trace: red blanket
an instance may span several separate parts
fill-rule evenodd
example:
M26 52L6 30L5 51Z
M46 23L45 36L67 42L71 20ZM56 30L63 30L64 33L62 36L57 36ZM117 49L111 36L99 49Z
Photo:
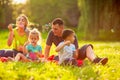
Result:
M56 60L54 60L55 55L50 55L52 56L49 56L47 60L51 62L53 62L57 64L59 62ZM8 62L8 58L6 57L0 57L0 61L3 62ZM77 60L77 66L82 66L83 64L83 60ZM39 56L42 58L44 58L44 55Z

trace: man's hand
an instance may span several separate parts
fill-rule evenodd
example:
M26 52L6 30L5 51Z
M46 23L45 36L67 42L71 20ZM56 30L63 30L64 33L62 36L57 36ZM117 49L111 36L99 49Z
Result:
M48 56L49 58L49 54L51 47L52 46L46 45L45 50L44 56L47 61Z

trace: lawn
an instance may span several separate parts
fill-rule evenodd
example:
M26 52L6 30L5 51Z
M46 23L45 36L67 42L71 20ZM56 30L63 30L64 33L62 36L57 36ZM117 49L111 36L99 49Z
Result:
M89 41L83 41L79 40L79 46L81 47L82 45L90 43L94 45L94 52L95 52L97 56L104 57L108 57L109 59L108 63L104 66L100 65L91 64L88 59L85 59L84 61L84 65L81 67L65 66L61 66L57 65L54 63L31 63L13 62L8 62L4 63L0 62L0 80L120 80L120 46L120 42L107 42ZM7 41L8 31L4 30L0 30L0 49L6 48L8 49L12 47L8 47L6 43ZM43 37L42 41L43 53L44 51L45 44L46 38L46 33L42 33L42 37ZM55 46L53 46L51 52L51 54L57 54L54 50Z

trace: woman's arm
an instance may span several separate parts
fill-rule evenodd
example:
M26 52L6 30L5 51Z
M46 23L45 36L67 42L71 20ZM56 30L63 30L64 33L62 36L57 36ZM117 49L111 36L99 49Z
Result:
M42 51L40 51L36 53L37 55L37 56L41 58L43 55L42 56Z
M8 46L11 46L14 36L14 33L12 28L12 24L9 24L8 26L9 32L8 41L7 42Z
M23 47L23 53L26 53L24 54L28 53L28 49L27 51L26 47L29 43L29 41L25 42L25 43Z

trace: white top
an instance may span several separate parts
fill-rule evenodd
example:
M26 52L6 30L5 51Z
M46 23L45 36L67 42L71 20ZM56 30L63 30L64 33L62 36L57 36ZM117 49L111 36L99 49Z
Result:
M72 58L73 56L74 50L75 52L75 45L73 44L68 45L70 46L67 45L62 48L58 53L59 58L59 62L57 63L61 64L64 60L68 58ZM60 43L59 43L58 47L59 46L64 44L64 41Z

